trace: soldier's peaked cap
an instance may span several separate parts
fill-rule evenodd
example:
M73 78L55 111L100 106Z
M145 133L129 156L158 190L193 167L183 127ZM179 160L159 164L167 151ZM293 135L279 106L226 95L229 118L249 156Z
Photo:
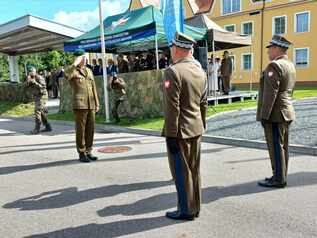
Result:
M187 49L191 49L196 42L192 37L191 39L191 37L179 32L176 32L172 43L176 46L182 48Z
M266 48L270 48L272 46L278 46L282 48L288 49L289 47L292 43L282 36L278 35L274 35L272 38L272 39L269 44Z

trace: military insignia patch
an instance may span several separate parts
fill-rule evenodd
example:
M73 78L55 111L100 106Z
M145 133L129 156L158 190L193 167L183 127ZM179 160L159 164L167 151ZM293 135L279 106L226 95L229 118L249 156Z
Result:
M269 71L268 74L269 77L272 77L274 73L271 71Z
M164 86L166 89L170 88L171 84L171 81L169 80L165 80L164 82Z

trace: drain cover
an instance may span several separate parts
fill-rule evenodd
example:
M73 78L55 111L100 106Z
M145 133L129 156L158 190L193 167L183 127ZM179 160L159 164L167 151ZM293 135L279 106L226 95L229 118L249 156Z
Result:
M132 148L128 146L120 146L112 147L108 146L110 147L105 147L98 149L98 152L101 153L122 153L127 152L131 150L132 150Z

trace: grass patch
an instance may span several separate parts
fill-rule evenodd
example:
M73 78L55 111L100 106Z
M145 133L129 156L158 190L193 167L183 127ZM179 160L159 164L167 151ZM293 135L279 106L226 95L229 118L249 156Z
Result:
M162 127L164 121L163 117L157 118L148 118L140 119L142 118L133 119L125 118L121 118L121 121L118 123L111 121L108 124L106 121L105 116L96 114L96 123L99 124L106 124L122 126L126 127L139 128L147 129L160 130ZM68 112L64 113L49 114L48 117L51 120L59 120L70 121L74 121L74 117L73 113Z
M25 103L27 104L17 102L1 101L0 104L0 115L3 116L9 116L16 117L29 116L34 114L34 103Z
M215 115L215 114L229 111L240 110L242 109L255 107L257 105L257 101L255 100L246 100L243 102L234 102L230 104L219 104L215 106L209 106L207 113L207 117L209 117Z
M163 117L159 117L155 118L142 118L134 119L122 118L120 123L110 122L112 124L127 127L149 129L157 130L161 130L163 126L164 121ZM14 117L32 115L34 111L34 104L32 103L24 104L8 102L3 102L3 100L0 104L0 115L9 116L16 116ZM231 104L220 104L216 106L209 106L207 113L207 117L209 117L219 113L249 108L256 107L258 101L254 100L247 100L243 102L235 102ZM299 99L313 97L317 97L317 88L306 87L300 87L294 90L294 99ZM74 121L73 113L58 113L56 114L52 114L48 116L50 120L55 120ZM100 115L96 115L96 124L106 124L104 116Z
M299 89L295 88L294 92L293 99L297 99L295 100L306 98L313 97L317 97L317 88L307 87L308 88L302 87L297 88Z

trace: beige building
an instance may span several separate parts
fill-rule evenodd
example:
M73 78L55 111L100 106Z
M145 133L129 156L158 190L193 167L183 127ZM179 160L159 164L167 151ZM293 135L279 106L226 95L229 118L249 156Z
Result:
M207 13L208 17L229 31L234 31L243 34L251 35L253 43L251 47L246 47L230 50L234 63L233 84L253 84L258 82L260 73L268 63L267 50L265 47L271 39L273 34L279 34L284 36L293 43L288 53L289 58L295 63L297 70L298 85L302 84L309 85L317 85L317 67L313 67L317 64L317 46L314 42L317 38L317 0L269 0L265 1L249 0L217 0ZM159 7L161 1L157 0L131 0L129 9L132 10L147 6L150 4ZM191 0L184 0L184 4L186 11L186 18L190 18L197 11L195 1ZM222 56L222 52L217 52L217 56Z

